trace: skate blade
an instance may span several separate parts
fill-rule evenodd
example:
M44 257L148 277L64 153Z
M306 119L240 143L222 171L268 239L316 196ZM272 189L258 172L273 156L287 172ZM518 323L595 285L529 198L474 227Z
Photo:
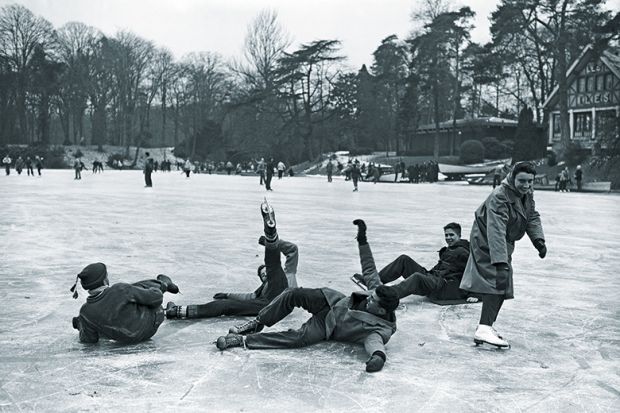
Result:
M491 343L488 342L483 340L477 339L474 338L475 347L479 347L484 345L485 344L496 347L498 349L510 349L510 344L506 345L502 345Z
M351 281L354 283L359 287L364 290L368 290L367 286L363 284L356 279L352 276L351 278L350 276Z

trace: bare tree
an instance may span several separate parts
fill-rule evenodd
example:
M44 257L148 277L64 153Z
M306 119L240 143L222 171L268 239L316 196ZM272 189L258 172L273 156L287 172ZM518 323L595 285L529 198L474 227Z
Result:
M243 52L244 62L237 62L232 65L233 71L242 76L244 82L253 88L263 90L271 90L274 80L274 72L283 53L291 44L291 40L290 36L280 24L277 20L277 11L265 9L261 11L247 28Z
M71 22L58 29L58 58L65 68L61 82L61 92L59 96L59 113L65 136L65 142L72 141L77 144L79 137L84 136L83 120L85 112L88 106L89 87L91 68L95 55L95 50L97 43L101 36L100 32L94 28L78 22Z
M19 140L30 141L34 131L28 129L26 100L29 86L28 65L38 47L45 51L55 42L53 26L47 20L33 15L31 11L21 5L11 4L0 9L0 61L4 62L16 75L15 93L16 109L19 122L18 126Z

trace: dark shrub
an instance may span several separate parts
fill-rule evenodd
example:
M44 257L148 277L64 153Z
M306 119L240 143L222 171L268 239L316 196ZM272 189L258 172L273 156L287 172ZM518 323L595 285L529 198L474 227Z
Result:
M506 147L504 144L500 143L498 139L494 137L486 137L481 139L482 144L484 145L485 153L485 157L489 159L498 159L506 157Z
M465 164L482 162L484 160L485 150L484 145L480 141L474 140L466 140L461 144L460 149L460 156L461 162L465 163Z

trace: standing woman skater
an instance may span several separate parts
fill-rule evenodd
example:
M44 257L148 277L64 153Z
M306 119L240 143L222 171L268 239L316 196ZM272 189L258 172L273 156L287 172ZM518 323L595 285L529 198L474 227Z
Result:
M481 294L483 303L480 321L473 340L477 345L487 343L502 348L509 347L509 343L501 337L492 326L505 299L513 299L513 271L511 261L515 241L520 240L526 233L539 253L540 258L544 258L547 251L539 213L536 211L533 196L533 182L536 172L533 164L529 162L518 162L501 185L494 189L482 205L476 210L474 223L470 235L471 252L465 269L460 288L469 292Z

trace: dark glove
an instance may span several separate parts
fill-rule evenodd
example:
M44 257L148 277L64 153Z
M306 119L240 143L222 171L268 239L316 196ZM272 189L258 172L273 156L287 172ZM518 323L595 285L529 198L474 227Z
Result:
M362 245L367 244L366 231L367 227L364 221L360 219L357 219L353 221L354 225L358 226L357 240L359 245Z
M262 234L259 238L258 243L260 245L265 246L266 240L265 236L263 235Z
M545 258L547 251L547 249L545 245L545 240L540 238L535 240L534 240L533 244L538 251L539 252L539 256L541 259Z
M366 372L375 372L379 371L383 368L386 358L385 354L380 351L375 351L366 363Z
M79 330L80 330L80 326L79 319L78 317L73 317L72 320L72 325L74 329Z
M504 290L507 288L507 284L509 275L509 268L508 264L504 263L499 263L501 264L496 264L496 288L499 290Z
M227 299L228 297L228 293L217 292L213 297L215 299Z

